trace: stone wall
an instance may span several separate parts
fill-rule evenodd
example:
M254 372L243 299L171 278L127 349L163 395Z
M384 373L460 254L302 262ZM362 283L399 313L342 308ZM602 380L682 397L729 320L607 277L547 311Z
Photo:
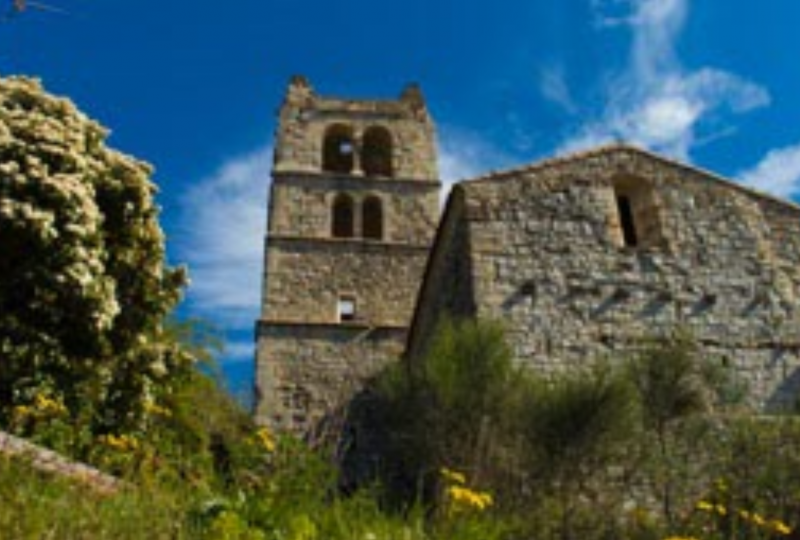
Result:
M28 461L33 469L60 477L83 485L100 494L111 494L119 490L124 485L121 481L94 468L81 463L71 461L57 453L4 432L0 431L0 457L4 456L16 459L24 459Z
M464 317L474 317L478 308L474 304L476 299L473 288L474 278L470 253L470 243L468 223L459 217L464 213L464 192L456 185L451 192L446 210L433 245L438 247L431 252L418 297L425 309L416 309L412 323L406 354L410 357L418 357L424 352L421 347L428 343L436 329L441 315L446 313Z
M375 126L389 127L393 138L392 157L396 178L434 180L438 179L434 127L419 89L413 85L406 88L398 100L354 100L318 96L305 79L295 78L289 86L285 100L279 112L279 125L276 135L274 172L307 172L314 173L322 171L322 146L325 133L328 127L339 124L352 127L355 145L359 149L363 133L369 128ZM356 153L356 165L352 176L364 176Z
M300 323L331 324L337 323L337 300L343 295L354 297L356 304L356 322L372 326L408 326L429 248L379 243L366 243L356 240L286 240L271 238L269 242L264 309L262 315L262 320Z
M800 382L800 251L797 238L800 208L748 190L708 174L629 147L615 147L562 159L463 184L463 210L449 218L461 223L449 229L467 228L469 264L460 266L471 274L457 279L471 282L478 316L504 320L516 358L533 368L547 373L572 368L602 357L621 358L637 347L642 337L659 335L678 327L689 329L708 356L749 386L752 406L769 409L794 406ZM647 221L638 218L637 228L646 229L651 242L629 247L621 241L620 220L615 197L621 181L649 191ZM446 309L448 303L436 298L438 287L426 285L419 312L434 311L416 319L434 320L444 312L460 315L459 309ZM438 239L435 250L446 250L459 240L454 236ZM424 349L424 344L412 341L412 348Z
M327 174L306 174L289 173L274 175L270 201L270 235L309 238L331 238L333 199L342 192L353 197L357 211L367 196L377 196L382 202L384 217L384 242L422 246L429 246L438 223L440 183L428 181L402 181L391 179L370 179L350 177L334 178ZM362 230L360 212L355 211L355 236Z
M343 412L352 396L362 387L363 383L401 355L406 335L405 328L372 328L358 324L300 325L269 324L265 322L258 325L258 352L260 375L258 379L256 420L261 423L268 423L280 430L309 435L316 430L325 429L325 421L334 422L341 419L331 417Z
M271 190L261 318L257 324L256 420L301 434L313 431L338 412L366 380L391 361L400 358L431 243L438 223L440 183L437 178L434 129L419 89L408 87L398 100L345 100L318 96L304 79L295 79L290 85L280 113ZM382 146L369 137L378 131L391 141ZM329 134L344 132L344 145ZM385 153L370 152L368 148L389 149ZM372 163L372 170L365 170L364 163ZM374 165L380 161L386 169Z

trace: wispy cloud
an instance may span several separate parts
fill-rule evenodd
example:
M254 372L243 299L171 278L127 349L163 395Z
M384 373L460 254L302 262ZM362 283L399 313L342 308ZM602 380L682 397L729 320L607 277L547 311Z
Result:
M730 115L743 113L769 104L770 97L766 89L738 75L711 67L686 70L676 54L676 44L688 15L688 0L594 0L597 26L604 28L627 28L632 32L632 43L626 70L608 78L606 101L599 115L586 123L563 144L561 150L574 150L613 140L629 141L683 159L688 159L692 147L731 132L727 124Z
M229 340L225 345L224 350L224 354L228 362L252 362L254 357L254 340L238 341Z
M458 181L473 178L497 168L505 167L514 162L511 156L500 150L481 137L471 132L451 126L442 126L439 131L438 156L439 172L443 184L442 201L446 198L452 185Z
M752 187L766 191L780 197L787 197L800 195L800 144L773 150L767 153L765 157L756 165L750 169L742 172L738 175L741 182Z
M259 312L264 236L266 225L267 194L272 158L272 148L266 147L257 151L230 159L211 175L198 183L185 196L181 202L181 232L185 240L179 248L181 257L189 263L191 281L188 296L189 307L197 314L211 318L228 329L250 329Z
M578 108L576 103L572 95L568 84L565 70L563 64L547 65L539 72L539 90L543 97L550 102L556 105L565 112L571 115L577 114Z

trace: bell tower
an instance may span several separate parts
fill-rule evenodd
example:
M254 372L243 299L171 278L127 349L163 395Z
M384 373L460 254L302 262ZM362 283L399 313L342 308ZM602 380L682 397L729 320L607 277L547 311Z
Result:
M440 185L436 164L435 131L419 87L410 84L396 100L352 100L318 96L305 78L295 76L290 83L280 112L276 136L265 255L262 309L256 329L256 420L280 430L302 433L313 430L321 420L343 407L365 380L401 355L429 251L438 222Z

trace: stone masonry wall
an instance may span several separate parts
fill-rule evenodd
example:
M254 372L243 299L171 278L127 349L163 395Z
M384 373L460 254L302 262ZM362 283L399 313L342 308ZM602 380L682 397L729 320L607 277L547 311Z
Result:
M440 186L438 182L400 181L387 179L335 178L320 174L282 174L275 176L271 192L270 231L271 236L290 236L308 238L330 238L333 200L340 193L349 194L354 198L356 209L360 208L363 200L368 196L378 196L382 202L384 218L384 242L429 246L438 223ZM361 231L361 216L358 210L355 214L355 231Z
M262 319L269 321L326 324L337 323L337 299L344 294L356 299L356 320L360 323L375 326L389 326L406 327L411 316L428 252L428 247L398 246L375 243L364 243L357 240L289 240L271 239L269 243L264 308Z
M324 420L337 421L330 415L337 415L366 380L374 375L391 362L397 360L402 352L406 333L404 329L371 328L360 325L285 325L264 323L258 326L258 355L261 373L258 389L259 395L256 417L257 422L269 423L278 430L309 434L315 430L324 429Z
M442 218L435 243L440 248L430 253L427 270L418 297L424 309L416 309L406 354L414 359L424 353L422 346L428 343L435 331L443 314L450 314L462 317L473 317L476 311L473 283L474 277L471 266L469 233L467 224L462 218L464 207L464 192L457 184L451 191L446 214Z
M690 330L708 357L731 370L734 376L748 386L751 405L768 410L794 406L800 384L800 251L797 238L800 208L756 194L707 174L634 149L616 148L589 153L572 159L556 160L496 177L466 183L464 222L468 225L475 301L479 316L505 320L517 359L545 373L572 368L602 357L621 357L635 348L642 337L660 335L679 326ZM631 248L622 245L615 191L621 180L638 182L648 193L648 227L658 226L650 244ZM423 297L421 311L433 301Z
M257 323L256 420L303 435L320 428L357 392L361 384L389 362L400 357L431 244L438 222L440 184L437 177L434 128L418 88L409 86L397 100L346 100L317 96L306 80L297 77L290 85L282 108L276 138L265 263L261 320ZM334 237L333 224L336 207L339 223L347 224ZM334 202L344 200L352 212L352 228L349 209L343 212Z
M422 95L415 86L409 86L402 94L399 100L349 100L318 96L304 79L294 79L290 85L279 115L280 124L276 136L274 172L320 172L322 168L322 145L326 129L331 125L342 124L353 128L355 143L358 148L362 135L370 126L389 127L393 138L392 157L396 178L434 180L438 178L434 127L426 108ZM356 153L356 165L353 176L363 176Z

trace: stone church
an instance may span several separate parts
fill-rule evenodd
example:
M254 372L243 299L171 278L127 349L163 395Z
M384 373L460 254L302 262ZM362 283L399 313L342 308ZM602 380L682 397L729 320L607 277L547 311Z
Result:
M626 354L644 338L683 328L692 333L704 355L744 384L750 404L759 411L796 407L800 380L800 212L799 206L749 189L716 175L628 145L611 145L461 182L452 189L440 221L434 126L419 88L409 85L396 100L345 100L318 96L304 78L294 78L288 88L277 128L266 247L262 313L257 325L256 420L284 430L304 433L345 404L367 378L404 354L410 362L424 351L434 328L443 316L492 318L503 321L517 361L533 369L552 372L586 364L593 359Z

